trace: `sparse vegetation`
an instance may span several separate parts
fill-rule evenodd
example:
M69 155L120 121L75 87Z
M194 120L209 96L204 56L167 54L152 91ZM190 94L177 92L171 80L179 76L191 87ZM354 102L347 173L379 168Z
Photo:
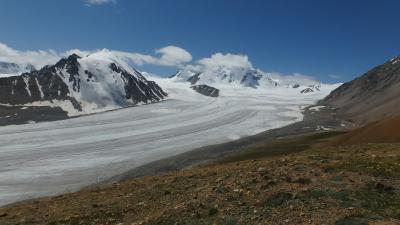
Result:
M368 220L368 219L356 216L350 216L343 218L336 221L335 225L369 225Z
M394 158L388 157L381 157L377 158L374 156L373 158L361 157L356 157L344 162L339 168L340 169L348 170L356 172L365 172L377 177L385 177L390 178L395 176L398 177L400 176L400 159L395 157Z
M339 200L346 201L348 200L348 193L345 191L335 191L331 189L317 189L310 191L309 197L316 198L316 199L327 198L331 198Z
M375 188L365 188L367 189L356 190L354 197L357 203L362 207L370 211L371 215L375 215L400 219L400 193L397 191L392 191L378 190Z
M301 152L284 155L273 154L268 156L267 152L275 146L279 146L287 150L295 148L296 144L312 146L309 142L322 141L318 136L281 140L274 144L268 144L262 152L262 146L257 147L258 153L243 154L237 157L231 157L226 161L160 176L146 177L129 181L51 198L47 198L15 205L0 209L0 224L14 224L18 223L31 224L140 224L144 225L161 224L225 225L248 224L333 224L339 225L368 224L374 222L378 224L400 224L400 176L397 163L400 156L400 144L371 144L340 147L333 147L318 145L305 149Z
M289 200L293 199L293 195L291 193L283 192L277 192L279 193L275 194L268 199L267 198L266 205L268 207L276 207L280 206L284 203L288 202Z

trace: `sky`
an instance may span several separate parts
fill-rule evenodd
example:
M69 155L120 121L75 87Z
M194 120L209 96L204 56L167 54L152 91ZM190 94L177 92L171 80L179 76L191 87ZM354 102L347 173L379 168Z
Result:
M314 77L324 82L336 83L350 80L375 66L400 54L400 30L398 24L400 1L396 0L377 1L373 0L231 0L58 0L0 0L0 60L15 55L37 61L50 62L74 49L85 51L107 48L129 57L142 70L163 75L170 75L186 64L240 63L269 72L275 72L287 75L300 74Z

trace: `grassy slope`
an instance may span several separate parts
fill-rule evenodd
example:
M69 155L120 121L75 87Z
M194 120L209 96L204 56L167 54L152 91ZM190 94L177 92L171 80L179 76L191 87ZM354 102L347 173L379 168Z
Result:
M157 224L332 224L400 224L400 144L369 144L344 147L320 147L313 145L335 134L326 134L284 139L262 146L258 146L245 153L230 157L218 163L160 176L148 177L60 196L25 202L0 209L0 224Z

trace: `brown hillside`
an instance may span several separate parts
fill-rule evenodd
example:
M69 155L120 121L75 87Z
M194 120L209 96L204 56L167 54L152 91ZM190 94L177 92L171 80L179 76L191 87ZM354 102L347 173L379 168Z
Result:
M342 85L333 91L318 104L330 106L335 109L338 115L344 119L357 123L355 124L363 125L390 117L391 116L395 116L400 114L400 56L374 68L363 75L353 80Z
M366 126L357 129L345 134L339 136L333 139L329 144L336 145L334 146L341 145L364 144L365 143L400 143L400 116L392 117L384 120L378 121Z

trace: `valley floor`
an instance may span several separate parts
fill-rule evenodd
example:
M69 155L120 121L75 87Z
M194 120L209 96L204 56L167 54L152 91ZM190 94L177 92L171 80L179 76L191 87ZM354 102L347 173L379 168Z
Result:
M329 146L329 139L339 133L326 133L278 140L265 145L261 145L212 164L159 176L151 176L85 190L75 193L20 203L0 209L0 224L6 224L172 224L210 224L223 225L246 224L332 224L340 225L355 224L400 224L400 144L365 144L340 147ZM277 154L274 150L287 153L283 155ZM299 148L304 151L298 154Z
M27 199L58 194L77 190L85 186L102 182L131 169L153 161L179 154L199 147L226 142L290 124L302 120L301 106L312 104L327 93L320 93L301 95L298 90L284 91L253 90L249 88L221 90L221 96L217 98L204 97L190 89L188 84L178 83L172 85L165 79L157 81L169 94L169 99L159 103L139 106L65 120L0 127L0 205Z

